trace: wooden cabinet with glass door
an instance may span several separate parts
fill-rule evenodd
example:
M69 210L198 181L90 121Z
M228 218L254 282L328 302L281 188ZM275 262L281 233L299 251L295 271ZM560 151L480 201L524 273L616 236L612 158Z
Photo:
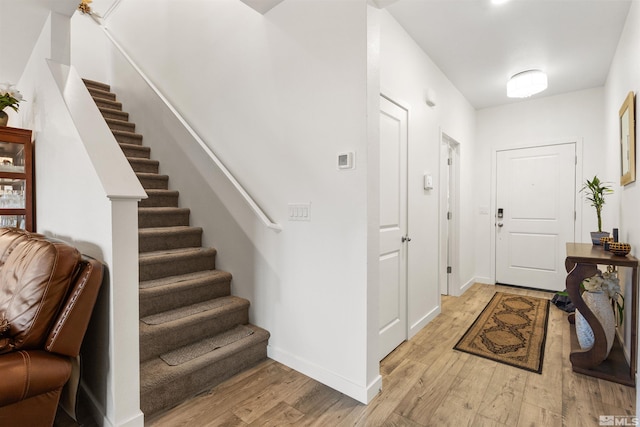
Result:
M29 130L7 127L0 127L0 227L18 227L31 231L35 231L33 201L33 164L31 131Z

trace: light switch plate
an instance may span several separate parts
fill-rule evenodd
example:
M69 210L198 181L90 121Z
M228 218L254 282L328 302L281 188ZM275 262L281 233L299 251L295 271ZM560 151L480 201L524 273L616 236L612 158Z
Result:
M288 206L288 221L311 221L310 213L311 203L289 203Z

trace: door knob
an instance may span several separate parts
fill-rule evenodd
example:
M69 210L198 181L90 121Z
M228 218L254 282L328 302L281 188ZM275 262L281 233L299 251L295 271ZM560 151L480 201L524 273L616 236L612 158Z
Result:
M407 236L402 236L401 240L403 244L405 242L410 242L411 240L411 238Z
M499 227L503 227L503 223L502 222L498 222L500 223L497 223L498 228Z

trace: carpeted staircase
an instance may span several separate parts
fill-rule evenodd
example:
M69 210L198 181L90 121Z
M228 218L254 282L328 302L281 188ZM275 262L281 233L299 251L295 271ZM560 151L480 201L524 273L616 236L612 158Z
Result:
M139 258L140 356L141 408L146 416L165 410L213 386L266 358L266 349L269 332L248 323L249 301L230 295L231 274L215 269L216 249L201 247L202 228L189 226L190 209L179 207L179 192L168 189L168 176L159 174L159 162L150 158L150 148L142 145L142 135L135 133L135 124L128 121L128 113L122 111L122 106L106 84L85 80L85 84L148 195L148 199L140 201L138 211L139 235Z

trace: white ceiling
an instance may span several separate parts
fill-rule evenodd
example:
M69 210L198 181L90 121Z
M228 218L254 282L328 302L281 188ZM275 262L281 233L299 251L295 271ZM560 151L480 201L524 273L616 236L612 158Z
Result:
M603 85L632 0L515 0L499 6L492 6L488 0L376 0L391 13L472 104L477 109L519 101L506 98L506 82L509 76L525 69L540 68L549 74L549 89L533 97L547 96ZM51 9L66 14L72 14L79 0L0 0L0 58L0 81L17 82L43 22ZM91 4L95 11L104 14L106 10L117 4L119 0L96 0Z
M406 30L476 109L484 108L518 101L506 97L506 82L511 75L524 70L535 68L547 72L549 83L547 90L532 97L549 96L603 85L631 4L632 0L513 0L503 5L492 5L490 0L399 0L385 8Z

